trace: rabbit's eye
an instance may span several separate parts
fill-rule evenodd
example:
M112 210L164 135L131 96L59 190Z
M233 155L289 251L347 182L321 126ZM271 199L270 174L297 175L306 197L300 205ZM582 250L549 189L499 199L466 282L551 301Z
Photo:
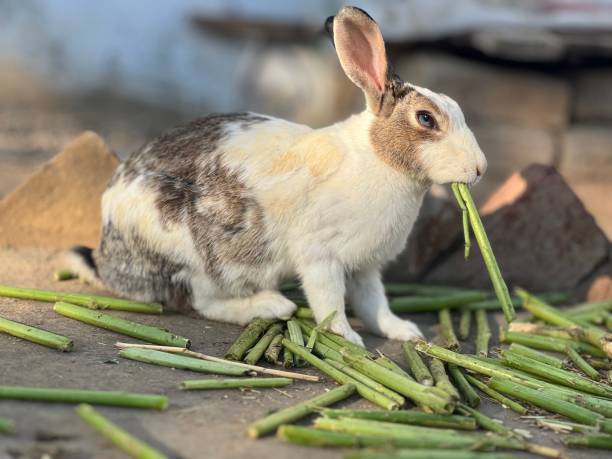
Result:
M436 127L436 121L432 114L427 111L417 111L416 116L417 120L421 126L428 129L432 129Z

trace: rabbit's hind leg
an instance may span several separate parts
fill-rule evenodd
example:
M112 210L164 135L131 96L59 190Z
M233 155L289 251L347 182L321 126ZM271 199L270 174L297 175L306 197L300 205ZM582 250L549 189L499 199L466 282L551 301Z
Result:
M202 275L191 280L192 301L194 309L203 316L209 319L244 325L256 318L275 319L289 319L297 307L293 302L283 296L280 292L273 290L262 290L248 296L239 296L231 297L222 294L208 276Z

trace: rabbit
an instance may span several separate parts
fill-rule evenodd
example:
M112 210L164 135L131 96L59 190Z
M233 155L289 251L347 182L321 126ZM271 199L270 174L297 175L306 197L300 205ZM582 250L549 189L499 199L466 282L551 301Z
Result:
M457 103L449 97L402 81L388 65L383 38L376 22L362 9L346 6L325 22L345 74L364 93L366 106L362 112L330 126L318 129L255 113L214 114L170 130L145 145L120 165L103 195L101 241L95 250L82 247L72 250L72 267L82 278L136 300L161 302L170 308L188 304L205 318L244 325L255 318L289 318L297 306L278 291L282 281L298 277L317 322L336 311L330 330L359 345L363 339L350 327L345 310L345 300L370 331L387 338L404 341L423 338L415 323L399 318L391 312L381 278L381 269L402 251L429 186L454 182L476 183L486 171L486 160Z

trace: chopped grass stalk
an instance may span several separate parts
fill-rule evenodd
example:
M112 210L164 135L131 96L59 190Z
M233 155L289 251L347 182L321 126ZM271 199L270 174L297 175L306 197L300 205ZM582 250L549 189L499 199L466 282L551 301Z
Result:
M256 319L248 324L246 328L242 332L230 347L225 355L225 359L240 361L251 347L257 342L259 338L275 321L266 319Z
M524 449L524 443L514 438L507 438L494 435L486 435L462 432L452 430L393 423L350 418L334 419L327 417L322 417L315 420L315 427L326 431L341 432L362 436L374 436L387 439L389 444L397 445L401 441L405 447L424 448L467 449L491 449L495 447L505 447L517 449Z
M75 293L68 293L46 290L26 288L20 288L0 285L0 297L6 297L54 303L57 302L65 302L86 307L92 309L108 309L151 314L161 314L163 309L161 304L155 303L147 303L116 298L95 295Z
M382 367L406 378L412 380L414 380L412 376L409 374L394 361L379 351L378 350L379 354L374 360L375 363Z
M440 389L447 393L453 398L457 400L460 398L459 393L448 377L445 370L444 363L440 360L436 358L432 358L430 362L430 371L433 377L435 382L435 386Z
M259 373L299 380L314 382L318 382L320 377L309 375L264 367L220 358L188 350L184 348L163 346L135 344L129 343L122 343L118 342L114 345L120 349L133 348L150 349L177 354L181 354L198 359L224 364L249 370Z
M500 331L500 341L507 344L516 343L529 347L537 349L564 353L567 346L570 346L579 352L588 354L597 357L605 357L606 355L602 350L590 344L572 340L532 335L528 333L512 332L502 328Z
M289 337L291 341L298 345L303 347L305 343L304 342L303 334L298 322L292 318L291 320L287 321L287 329L289 333ZM304 365L303 361L299 357L294 355L294 365L299 367Z
M103 405L134 408L164 410L167 406L167 397L160 395L130 393L115 391L100 391L73 389L55 388L41 388L10 386L0 386L0 399L21 400L49 402L70 403L89 403L95 405Z
M533 334L533 335L546 336L557 338L573 340L574 337L567 329L558 327L544 326L540 324L521 322L513 322L508 328L509 331Z
M453 350L458 350L460 346L454 331L451 314L449 309L443 309L438 312L440 342L441 340L442 346Z
M530 403L533 405L551 412L565 416L578 422L589 425L596 425L604 417L592 411L574 404L549 395L543 391L532 389L521 385L511 381L493 377L488 385L493 389L513 397Z
M355 386L351 384L345 384L308 400L276 412L253 423L248 427L247 431L249 438L257 438L275 432L280 425L294 422L321 408L345 399L352 395L355 391ZM294 343L290 343L296 346Z
M141 324L131 321L112 316L108 314L67 303L62 302L58 302L53 307L54 311L64 316L101 328L113 331L128 336L140 339L147 342L162 345L175 346L188 348L191 342L186 338L174 334L168 331L155 327Z
M465 292L452 293L444 296L422 297L414 297L410 296L404 297L395 297L390 302L390 306L393 312L397 314L427 312L436 312L442 309L450 309L462 306L483 300L487 298L488 294L484 292L474 291L469 291Z
M465 341L469 337L471 325L472 317L472 310L466 308L462 308L460 317L459 326L459 339Z
M44 330L31 326L0 317L0 331L19 338L45 346L51 348L66 352L72 351L73 347L73 341L67 337Z
M292 368L294 365L294 355L288 347L283 345L283 366L286 368ZM281 344L283 344L285 340L289 340L289 332L285 330L284 336L282 341L281 339Z
M460 207L462 214L462 220L464 239L464 259L468 260L471 247L470 233L469 220L468 210L465 203L458 186L458 183L453 183L450 185L458 205Z
M592 302L582 303L563 310L564 314L571 317L572 316L580 315L584 314L612 311L612 300L607 300L605 301ZM540 299L542 299L540 295Z
M477 310L475 314L476 317L477 331L475 346L477 355L486 356L488 355L488 351L489 343L491 336L490 327L489 327L487 314L485 310Z
M280 323L272 324L256 344L249 350L244 359L244 362L251 365L255 365L261 358L274 338L278 335L282 335L283 329L283 325Z
M281 365L280 356L282 349L282 343L283 335L284 334L280 333L273 338L268 347L264 353L264 357L267 362L277 365Z
M312 310L308 307L298 307L293 317L301 319L305 319L314 320L314 315Z
M81 418L84 421L94 429L100 433L108 440L131 457L141 459L164 459L168 457L126 432L96 411L90 405L84 404L80 404L76 409L77 413Z
M306 347L311 351L312 351L317 340L320 331L326 331L331 323L337 312L338 311L334 311L323 319L320 324L313 328L310 334Z
M420 383L426 386L432 386L434 382L433 377L428 368L419 355L414 346L414 343L408 341L403 343L402 348L406 361L415 379Z
M340 384L353 384L360 396L388 410L392 410L400 408L398 402L376 391L351 377L310 353L305 347L298 346L286 338L283 341L283 346L302 358L307 362Z
M178 387L184 390L203 390L226 389L237 388L241 389L250 388L267 388L284 387L293 383L292 379L278 377L280 378L247 378L225 379L190 380L181 382Z
M536 317L549 323L563 327L574 327L574 330L578 333L580 338L599 348L610 357L612 357L612 342L609 334L605 331L597 327L590 325L585 325L574 320L557 309L549 305L522 289L517 288L516 292L524 301L523 307L533 314Z
M585 392L605 397L612 398L612 387L602 384L580 376L573 372L570 372L549 366L544 366L539 362L530 358L502 351L503 363L506 365L526 372L535 375L541 379L553 382Z
M124 358L141 362L162 366L198 372L234 376L241 376L250 374L253 371L247 369L220 363L202 360L181 355L158 351L153 349L127 348L120 351L119 355Z
M599 359L595 359L593 358L589 360L590 365L594 368L604 370L612 370L612 361L610 361Z
M577 435L567 436L562 439L563 443L567 446L572 447L580 447L602 449L612 450L612 435L602 434L590 434L586 435Z
M448 367L449 374L455 386L461 394L461 397L469 406L474 408L478 406L481 402L480 398L468 381L463 373L460 368L453 364L449 364Z
M583 433L599 433L599 428L596 426L587 426L582 424L565 421L561 421L557 419L549 418L537 418L536 423L538 427L542 427L560 433L578 432Z
M466 289L461 287L440 286L436 285L401 283L385 283L384 285L386 294L392 296L419 296L424 297L445 296L450 294L459 293L474 292L475 290Z
M477 208L473 200L468 187L465 183L458 183L457 188L466 208L474 235L478 244L484 262L490 277L496 295L501 305L506 321L509 323L514 320L516 315L514 309L506 284L502 276L489 241L480 218Z
M489 310L497 310L501 308L501 304L498 299L494 298L495 299L487 299L472 303L462 307L474 310L482 309ZM560 304L565 303L568 299L568 294L561 292L545 292L538 294L540 298L546 301L550 304ZM515 307L520 308L522 307L522 300L517 297L511 297L512 302Z
M427 407L438 413L451 413L454 408L454 404L450 396L446 397L441 396L430 388L411 380L380 366L366 357L353 355L343 351L343 356L344 360L357 370L382 384L419 404Z
M563 361L555 357L530 348L517 343L512 343L509 347L509 351L514 353L528 357L559 369L563 368Z
M600 376L599 372L595 369L585 360L571 347L566 347L566 353L568 357L574 364L578 369L582 371L585 375L594 380L599 380Z
M345 373L351 377L376 391L381 393L391 399L396 401L400 406L404 405L406 401L405 398L381 384L356 370L344 362L340 362L330 359L325 359L325 362L337 369Z
M457 411L463 414L472 416L475 419L479 426L486 430L497 433L503 436L514 436L515 434L510 429L506 427L499 420L495 420L476 410L464 404L460 404Z
M387 411L375 410L325 409L322 413L324 416L336 419L341 418L354 418L385 422L416 425L431 427L465 430L474 430L477 428L475 420L471 417L454 415L444 415L413 410Z
M467 451L452 451L441 449L402 449L392 452L382 452L368 451L350 452L344 455L342 459L510 459L515 457L507 453L486 453Z
M484 383L476 378L470 375L464 375L471 385L474 386L484 393L492 399L498 402L503 406L508 408L522 415L527 414L528 410L523 406L515 401L510 399L506 397L502 394L494 390Z
M78 279L78 274L66 269L62 269L54 272L54 276L53 276L55 281L66 281L71 280Z
M4 434L12 433L14 430L14 423L12 420L0 417L0 433L6 433Z

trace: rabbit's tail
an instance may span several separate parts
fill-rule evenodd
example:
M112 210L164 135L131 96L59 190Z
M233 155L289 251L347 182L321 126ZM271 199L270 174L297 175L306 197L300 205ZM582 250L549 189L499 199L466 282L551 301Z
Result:
M70 271L77 275L80 281L98 288L104 288L104 284L99 276L93 254L93 249L85 246L75 246L63 254L62 259L62 268Z

